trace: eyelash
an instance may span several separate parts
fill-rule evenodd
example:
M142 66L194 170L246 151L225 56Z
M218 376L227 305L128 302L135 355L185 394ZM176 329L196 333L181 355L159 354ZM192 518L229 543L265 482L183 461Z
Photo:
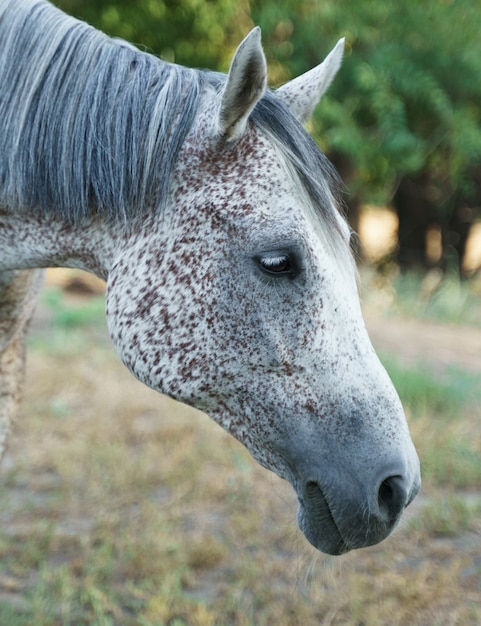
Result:
M278 255L280 256L266 257L259 261L262 268L275 273L283 273L287 271L290 271L291 267L290 260L288 255Z
M283 276L293 276L295 272L295 263L289 254L283 253L273 253L270 255L266 255L258 258L257 261L259 266L263 272L269 275L278 277Z

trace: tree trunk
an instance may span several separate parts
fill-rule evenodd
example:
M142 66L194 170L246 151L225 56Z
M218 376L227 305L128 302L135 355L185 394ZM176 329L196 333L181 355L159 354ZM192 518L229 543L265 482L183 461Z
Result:
M426 243L428 230L432 225L439 223L432 202L426 196L426 187L422 179L412 179L405 177L400 182L393 198L393 204L399 219L397 260L402 271L416 269L426 270L430 265L427 255Z

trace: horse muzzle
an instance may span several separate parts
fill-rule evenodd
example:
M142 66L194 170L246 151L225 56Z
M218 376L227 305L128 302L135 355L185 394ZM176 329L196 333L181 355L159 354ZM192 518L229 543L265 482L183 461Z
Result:
M408 472L400 473L398 468L393 468L389 471L379 472L371 487L361 484L358 478L342 484L337 481L330 481L315 479L304 480L302 485L298 483L296 491L299 499L298 523L307 540L320 551L333 555L339 555L352 550L376 544L385 539L397 525L405 508L412 502L420 489L420 480L418 471L412 479Z

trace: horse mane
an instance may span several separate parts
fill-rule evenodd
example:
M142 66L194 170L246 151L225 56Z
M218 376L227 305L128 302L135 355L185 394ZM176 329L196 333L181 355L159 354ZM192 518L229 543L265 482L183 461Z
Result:
M162 207L178 153L195 119L205 92L220 93L227 78L222 74L191 69L165 62L126 43L112 39L90 26L67 15L44 0L0 0L0 205L11 209L54 213L72 224L98 213L112 220L132 221ZM335 225L333 191L337 186L333 170L311 137L272 93L268 91L251 115L251 122L269 135L296 173L322 218Z
M319 234L329 235L334 233L334 238L323 238L333 247L334 251L338 251L340 241L343 237L339 224L338 213L344 211L344 203L342 195L343 185L337 171L304 127L290 111L285 103L275 96L275 92L267 91L265 95L257 104L251 115L252 122L267 135L291 171L294 182L298 181L308 203L306 207L310 213L314 223L320 225ZM324 232L327 224L328 232Z
M56 213L75 223L96 212L112 218L131 219L133 210L151 207L161 202L162 191L166 190L175 158L196 116L200 93L205 89L206 74L164 62L108 36L62 12L43 0L8 0L0 10L0 135L2 142L0 153L0 203L18 210L25 208Z

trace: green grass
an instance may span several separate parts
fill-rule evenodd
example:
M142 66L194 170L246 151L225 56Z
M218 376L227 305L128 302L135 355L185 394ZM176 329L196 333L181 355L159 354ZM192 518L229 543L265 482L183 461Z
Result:
M438 270L433 270L426 275L413 273L402 274L394 267L390 267L384 274L368 268L362 270L362 298L367 307L371 307L385 314L445 323L481 326L481 276L468 280L460 281L456 273L441 274Z
M102 295L98 295L80 299L66 296L65 292L58 288L50 288L43 291L41 296L41 300L50 311L52 318L52 323L55 327L60 328L86 327L104 323L105 317L105 297Z
M86 298L73 297L65 294L60 288L47 288L41 293L39 306L44 312L44 317L48 319L40 333L31 332L28 337L28 344L30 348L50 354L62 355L67 359L71 356L85 352L86 341L91 341L106 347L111 345L106 331L105 300L104 295L97 295Z
M458 368L450 368L442 372L435 372L430 365L421 361L411 367L404 366L394 357L384 356L382 360L404 404L408 406L411 412L415 415L428 411L449 419L455 418L469 406L475 406L481 404L481 387L478 374L464 371Z
M399 394L410 420L412 430L422 462L423 479L429 483L459 489L468 489L481 488L481 389L478 376L458 369L448 370L436 376L423 364L407 368L401 365L392 358L384 358L383 362Z
M418 519L412 525L413 529L422 530L425 537L456 537L466 531L471 530L475 531L480 529L479 518L481 511L481 501L471 505L465 497L461 497L455 494L441 494L432 498L428 504L424 507L422 512Z
M481 302L480 294L476 292L477 284L473 284L468 281L464 282L459 281L457 275L449 274L439 281L439 275L435 272L426 276L412 274L398 275L393 283L396 294L397 309L401 312L427 319L431 319L442 322L472 324L481 325L481 318L478 308Z

